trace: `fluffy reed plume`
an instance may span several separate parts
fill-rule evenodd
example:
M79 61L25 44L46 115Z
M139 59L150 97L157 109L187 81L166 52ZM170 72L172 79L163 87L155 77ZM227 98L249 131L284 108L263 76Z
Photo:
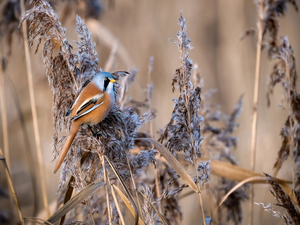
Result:
M185 20L180 13L179 24L181 29L177 34L178 41L172 41L177 45L181 55L181 64L179 68L175 70L172 82L172 91L178 90L179 94L178 98L173 100L175 104L173 110L171 120L164 129L163 133L159 139L161 143L165 142L166 147L173 153L184 151L186 160L191 164L194 165L197 158L201 157L200 147L203 140L201 133L201 125L203 118L199 115L201 99L200 95L201 93L201 88L193 85L191 78L193 66L191 59L189 59L189 52L192 48L190 44L190 40L187 36Z
M145 224L154 225L161 225L163 224L158 218L157 214L154 213L152 208L148 201L145 198L143 203L143 207L142 211L145 219ZM142 191L144 195L150 202L154 202L153 193L148 186L144 186Z
M239 99L230 115L226 115L220 110L220 106L210 103L211 97L216 93L217 89L210 89L202 94L202 101L200 114L204 117L203 126L203 136L206 136L202 146L204 157L228 162L234 165L238 164L237 160L234 153L238 143L238 139L232 134L239 125L237 121L242 109L243 94ZM243 215L241 205L242 201L248 200L248 185L245 185L231 194L222 205L223 207L219 208L217 218L212 220L217 224L222 224L222 216L225 210L227 211L227 221L231 220L236 224L242 223ZM216 183L212 182L210 185L210 189L217 205L221 200L221 199L238 183L225 178L220 178ZM195 83L201 87L205 85L199 71L195 70L194 77ZM205 166L208 170L208 161Z
M278 1L274 0L257 0L253 2L256 4L257 12L257 37L258 35L257 44L256 67L255 77L254 96L254 106L252 128L251 153L251 157L250 166L251 170L255 170L255 165L257 125L257 114L259 78L260 64L261 50L268 48L268 54L270 58L278 58L280 50L279 28L279 17L284 15L286 8L287 3L291 3L298 12L298 7L295 0L282 0ZM270 105L270 96L276 83L280 82L284 74L281 69L282 69L281 63L277 63L274 68L268 87L268 91L267 95L268 105ZM251 185L249 212L249 224L253 224L253 188ZM292 78L294 85L297 77L297 74L292 74L293 78L288 75L289 84ZM253 34L253 29L249 29L243 37L250 34ZM277 175L278 167L275 171L275 175ZM290 88L286 88L288 89L287 93L289 93Z
M265 40L268 33L269 37L268 41L264 41L262 47L264 48L268 48L268 54L271 59L277 60L269 77L268 90L267 94L268 106L270 105L272 92L275 86L279 83L281 83L284 89L284 101L281 105L284 109L286 104L289 111L289 115L281 131L281 135L283 139L281 147L278 153L277 159L274 165L275 176L281 168L283 163L293 150L293 154L294 192L300 192L299 179L300 169L298 160L299 158L298 139L299 127L298 108L298 94L296 88L297 74L295 62L296 62L292 46L290 44L287 36L280 38L279 35L279 17L284 15L286 9L286 5L288 2L292 4L297 12L298 8L296 1L290 0L292 1L269 1L262 6L263 12L263 21L264 29L263 36Z
M269 182L271 186L272 187L271 192L275 199L276 199L277 203L276 205L283 207L287 212L287 214L281 214L281 216L280 217L284 219L286 224L294 224L292 225L300 224L300 214L296 206L293 202L289 196L284 190L278 182L274 181L269 181ZM297 203L299 206L299 198L296 200L298 201ZM266 174L267 177L270 177L270 175ZM296 194L297 198L299 195L297 196Z
M272 47L272 52L269 52L272 58L278 60L273 67L273 70L269 76L268 88L267 97L269 107L271 103L271 96L273 92L274 87L279 83L281 83L283 87L285 92L286 100L289 101L289 95L290 95L289 91L295 90L297 78L298 78L296 69L295 60L293 49L289 42L288 37L286 36L280 39L281 44L275 47Z
M239 125L236 121L242 109L242 100L243 96L242 95L229 116L225 115L214 107L208 103L208 99L211 95L212 91L208 91L206 99L203 102L203 109L204 125L205 123L203 134L206 138L203 144L206 151L206 155L217 160L226 161L236 166L238 163L233 151L237 146L237 138L232 133ZM218 211L218 215L216 223L221 224L223 212L225 208L227 212L226 221L232 220L234 224L238 224L242 222L243 216L241 205L242 201L248 200L248 185L245 185L231 194L222 205L221 209ZM238 183L225 178L219 178L215 185L213 185L211 191L218 205L221 199ZM222 118L225 119L225 127L217 127L212 125L212 124L222 120Z
M179 24L181 28L177 35L178 39L176 43L181 53L181 66L175 72L172 84L174 92L176 88L179 92L179 97L173 100L175 104L170 121L161 133L160 141L175 155L176 152L184 152L186 161L191 165L195 165L197 161L202 155L201 148L206 158L213 158L228 161L233 164L237 164L236 158L230 150L237 145L237 140L232 134L238 125L236 120L241 111L242 105L242 95L240 98L231 115L227 116L222 114L215 105L209 103L209 98L214 94L215 90L210 90L203 94L202 100L200 97L201 87L203 82L196 68L193 73L193 66L192 62L188 57L188 52L191 48L190 41L187 37L185 19L180 14ZM171 217L180 219L182 215L176 198L181 191L189 185L185 184L180 184L176 172L165 163L161 163L160 169L158 172L162 186L162 195L160 200L163 207L171 207L172 211ZM249 197L246 192L247 188L244 188L237 191L227 199L225 206L228 210L227 218L233 220L236 224L241 222L242 218L241 206L241 202ZM209 161L205 162L199 161L195 169L194 182L203 186L209 179ZM223 178L221 186L213 188L216 199L221 198L237 183ZM226 127L214 126L214 122L220 122L224 118ZM202 134L206 136L204 143ZM165 214L166 218L170 218L169 214ZM191 82L194 77L194 84Z
M30 44L33 45L34 40L37 40L37 49L44 39L42 56L45 64L46 71L53 94L54 131L53 140L53 144L54 158L56 158L61 147L65 137L58 138L60 133L68 130L70 118L64 116L71 105L81 90L92 78L99 71L97 55L92 42L91 35L80 18L76 17L76 30L81 41L77 43L79 50L75 53L72 52L72 47L66 39L65 34L65 29L62 27L50 5L46 2L42 0L34 0L32 9L28 11L23 19L29 21L29 30ZM115 105L104 121L92 127L94 135L85 127L81 128L72 145L63 164L61 172L61 179L58 189L59 203L61 203L64 192L67 187L70 177L74 178L70 185L79 191L95 180L103 179L103 169L100 158L105 154L115 166L124 181L128 187L132 187L130 177L131 177L126 158L128 158L131 171L136 180L143 184L146 178L141 175L140 171L151 163L155 163L155 156L156 152L154 150L142 151L138 154L132 154L128 151L134 148L137 131L142 125L153 118L153 113L146 113L140 116L130 108L121 109L119 105ZM95 222L105 222L106 218L96 216L97 212L105 211L107 205L102 193L98 193L84 203L86 206L78 206L83 209L77 212L85 216L89 215L93 218ZM114 223L118 223L119 217L115 207L112 204L110 208L112 213L111 218ZM115 80L119 80L128 73L126 72L117 72L112 73ZM119 102L119 91L120 85L116 84L114 89L115 93L116 102ZM81 167L80 162L85 152L89 152ZM107 164L105 167L109 176L112 175ZM55 47L59 47L58 52L54 52ZM124 90L123 96L128 91Z
M200 148L203 140L201 126L203 119L199 112L200 112L201 95L201 88L193 84L191 80L193 65L192 61L189 57L189 50L193 49L190 44L191 40L187 36L185 20L180 12L179 24L180 30L177 34L178 41L173 41L178 47L180 54L181 63L180 67L176 69L172 81L172 91L178 90L179 94L178 98L173 100L175 104L174 105L172 115L170 121L163 130L159 139L160 142L165 144L168 150L174 155L179 152L184 152L186 161L190 164L194 166L196 175L195 183L200 185L201 175L199 178L197 167L198 162L197 161L201 156L201 152ZM165 200L167 204L162 202L163 207L171 207L172 217L166 216L169 219L176 219L181 218L181 214L176 197L188 184L179 185L177 179L180 177L172 170L166 171L164 172L169 174L163 182L167 184L162 193L161 200ZM203 220L205 220L201 194L199 192L199 196L201 207ZM164 166L167 170L167 165ZM160 170L158 173L162 174Z
M287 8L287 3L289 3L293 5L296 11L298 11L298 6L296 1L294 0L282 0L278 1L274 0L257 0L257 5L259 12L260 22L262 25L262 48L267 48L269 56L272 57L274 53L278 53L278 48L280 44L279 31L279 17L284 15Z
M294 150L295 163L297 163L298 155L298 142L299 136L298 138L299 130L299 106L300 94L295 92L296 91L291 91L291 99L292 115L288 116L284 126L281 131L280 135L282 136L282 144L280 150L279 150L277 159L273 167L279 170L287 159L290 153L290 149ZM291 143L291 136L293 136L293 143ZM290 118L292 117L294 118L291 122ZM295 127L294 128L292 132L291 127ZM292 124L289 123L292 122Z
M290 217L286 215L281 213L282 212L275 210L276 209L272 208L270 202L269 204L259 203L255 203L256 205L260 205L264 210L265 211L272 213L273 216L275 217L284 219L285 223L285 224L290 225L294 224L293 223Z
M20 1L14 0L4 0L0 2L0 37L2 44L7 46L6 52L2 53L2 57L7 61L10 55L11 55L12 45L13 36L14 34L19 38L23 37L22 36L21 29L18 28L20 22L21 16L21 8ZM49 3L52 7L55 3L55 0L50 0ZM29 1L27 0L25 2L26 8L30 7L29 6Z
M228 221L232 220L233 223L237 225L241 223L243 218L243 214L241 206L242 201L249 199L248 193L248 186L242 186L244 187L240 188L232 193L226 200L222 205L226 210L227 211L226 220ZM224 196L238 183L225 178L220 178L216 187L214 187L213 192L214 195L218 203L219 202L220 202L223 197ZM223 218L222 219L223 211L224 210L218 210L218 216L217 221L214 221L218 224L222 224Z

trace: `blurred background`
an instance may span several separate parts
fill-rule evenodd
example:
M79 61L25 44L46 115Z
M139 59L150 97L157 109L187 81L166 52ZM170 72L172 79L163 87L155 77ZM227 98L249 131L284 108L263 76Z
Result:
M92 33L99 59L99 65L104 68L112 51L116 51L115 63L109 68L111 72L118 70L130 70L134 67L139 70L136 81L130 91L134 99L144 100L146 95L140 95L147 87L148 60L153 55L154 63L152 77L154 88L152 103L158 114L154 121L154 130L157 131L169 122L173 106L172 100L176 95L172 93L171 82L175 70L180 64L180 54L176 47L169 39L175 39L179 29L178 20L181 9L186 20L188 36L194 49L190 53L190 58L197 64L204 81L204 91L215 87L218 91L212 99L213 103L219 104L224 113L229 114L241 95L244 94L243 111L239 118L240 126L235 133L238 138L238 146L235 151L240 167L250 169L250 143L256 46L256 36L250 36L241 41L240 37L249 28L256 26L256 9L252 1L220 0L114 0L99 0L98 5L89 5L89 1L77 1L58 1L53 4L63 26L67 29L66 34L68 40L76 48L72 41L78 39L75 29L76 14L81 15ZM21 205L24 216L31 216L33 205L33 194L28 165L24 151L26 145L15 101L17 96L21 112L25 119L26 129L29 135L29 145L34 156L34 164L37 164L31 112L23 40L17 28L12 35L11 54L8 59L5 72L5 93L8 122L10 157L10 170ZM262 52L259 91L256 172L272 174L272 170L281 142L280 132L288 113L278 107L282 99L283 89L279 86L275 89L270 108L267 107L266 94L267 75L271 72L273 63L267 57L267 53ZM56 190L60 174L53 174L54 164L52 160L51 136L53 132L52 113L52 92L49 87L40 51L36 54L31 50L35 96L49 201L55 201ZM300 15L290 6L287 13L280 21L280 35L289 37L290 43L293 47L298 72L300 55ZM180 201L183 213L182 224L199 224L199 200L191 196ZM258 184L255 188L254 202L276 203L269 191L269 186ZM277 177L292 180L290 161L287 161ZM280 221L265 211L262 221L266 224L276 224ZM4 56L9 50L6 37L2 32L1 37L1 51ZM0 166L0 186L7 186L3 168ZM254 205L254 224L258 224L260 207ZM243 224L246 224L248 203L243 203ZM3 132L0 128L0 146L3 151ZM94 19L99 21L99 27L92 27ZM39 208L44 208L40 197ZM3 5L5 0L0 0ZM39 186L38 192L42 193Z

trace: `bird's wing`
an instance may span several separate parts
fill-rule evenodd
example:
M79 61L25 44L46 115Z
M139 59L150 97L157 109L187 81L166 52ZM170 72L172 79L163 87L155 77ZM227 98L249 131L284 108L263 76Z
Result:
M98 94L85 101L79 106L76 112L74 117L71 118L71 122L73 120L75 120L83 116L92 111L98 107L104 102L102 100L101 102L101 98L103 98L104 94ZM87 108L91 106L92 106L91 108L87 109ZM99 102L98 104L95 103ZM100 102L98 101L100 100Z
M69 109L68 110L65 116L69 116L74 108L80 96L81 95L79 95L74 102L71 108Z

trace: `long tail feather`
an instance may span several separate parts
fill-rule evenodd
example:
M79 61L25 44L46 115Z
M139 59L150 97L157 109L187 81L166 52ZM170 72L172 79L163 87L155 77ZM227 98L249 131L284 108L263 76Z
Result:
M71 145L74 139L80 128L80 124L76 123L72 123L72 126L70 132L68 136L60 153L59 157L55 166L54 173L56 173L60 167Z

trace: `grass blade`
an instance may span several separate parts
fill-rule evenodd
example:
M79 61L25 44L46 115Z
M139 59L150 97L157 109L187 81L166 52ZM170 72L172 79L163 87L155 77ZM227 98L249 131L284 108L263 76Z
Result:
M122 223L122 225L126 225L121 211L120 206L115 193L114 189L111 184L109 176L107 176L108 183L110 186L110 188L114 201L119 215Z
M136 138L136 140L140 140L147 141L153 144L160 152L163 156L182 179L197 193L199 193L198 189L196 185L188 173L175 157L170 152L168 149L158 142L150 138Z
M24 223L21 210L19 202L16 194L12 180L10 175L8 166L6 162L6 160L3 156L2 150L0 148L0 160L2 161L5 168L5 172L9 183L9 185L13 194L14 199L18 210L19 218L22 224L24 224Z
M215 175L223 177L231 180L240 181L238 182L243 181L248 178L255 177L265 177L264 175L257 173L251 171L240 167L235 165L230 164L225 162L215 160L211 160L210 164L211 168L211 173L215 174ZM252 183L262 183L262 180L256 179L258 180L254 179L248 182ZM286 183L290 183L293 181L289 181L279 180L282 182Z
M72 175L71 177L68 184L66 192L64 199L64 204L65 204L70 200L72 196L73 190L74 189L72 185L71 187L71 183L74 181L74 177ZM89 153L90 152L84 152L84 153L81 159L81 167L87 157ZM65 219L65 215L63 216L62 216L60 220L59 225L63 225Z
M53 225L53 224L49 222L39 218L31 217L26 217L25 219L24 217L24 221L33 222L36 224L49 225Z
M93 183L89 185L82 190L70 200L62 207L47 220L47 221L51 223L55 223L57 221L72 209L77 206L80 202L87 198L88 196L101 187L106 183L102 182L96 182L98 183Z
M111 216L111 212L109 199L108 190L109 192L108 187L108 185L106 185L105 188L105 192L107 204L107 211L109 222L109 224L112 224ZM104 181L108 184L107 179L107 175L105 165L105 160L103 156L101 157L100 158L102 162L103 170L103 177Z
M139 192L150 205L157 214L161 220L165 225L168 225L169 224L165 217L157 210L155 206L151 203L149 199L147 199L147 198L143 193Z
M131 203L133 207L134 211L135 225L139 224L139 212L135 202L134 201L133 197L129 190L129 189L121 177L117 170L114 166L110 161L108 157L104 155L105 158L110 165L115 174L119 180L124 189L129 197Z
M136 214L136 210L128 199L118 187L113 184L112 186L116 191L119 195L129 210L134 218L136 219L135 214ZM144 223L139 217L138 220L138 225L144 225Z
M299 206L295 197L293 194L292 190L290 188L284 181L271 177L255 176L256 177L251 177L244 180L240 182L235 186L225 195L220 203L217 208L217 209L221 206L231 193L232 193L236 190L243 185L247 183L260 183L264 182L265 183L268 181L273 181L277 182L281 185L285 192L290 197L292 201L299 211Z

